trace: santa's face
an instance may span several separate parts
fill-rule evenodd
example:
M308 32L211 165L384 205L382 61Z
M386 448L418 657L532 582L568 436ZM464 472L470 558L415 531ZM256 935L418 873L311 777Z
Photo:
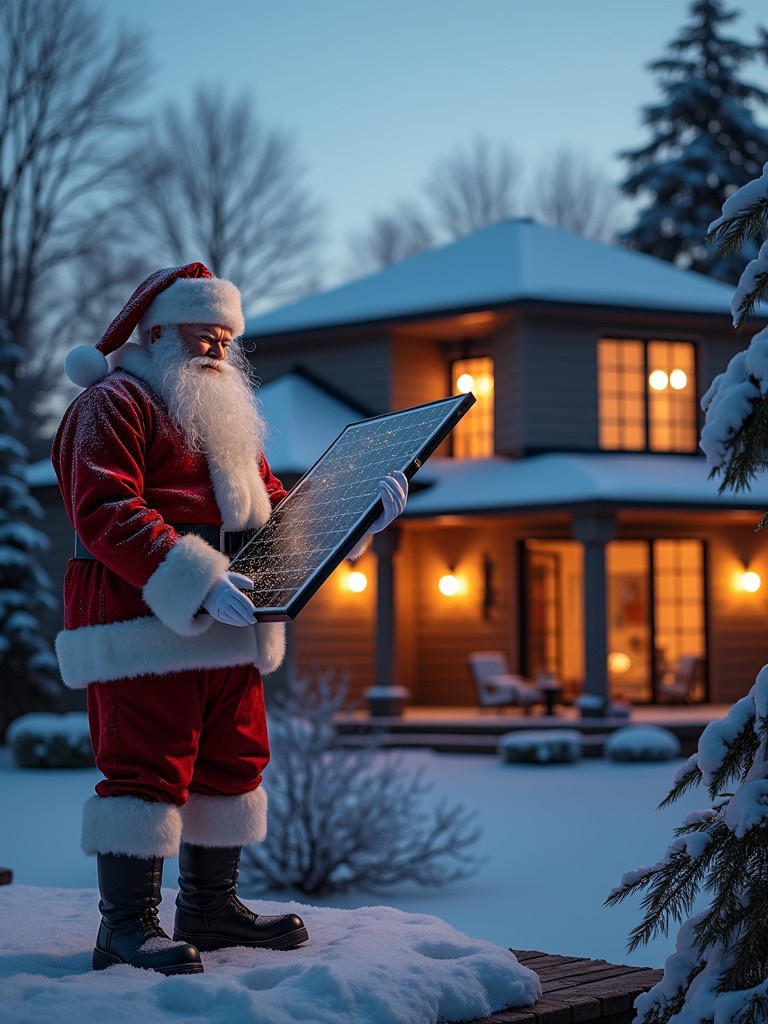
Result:
M233 337L232 332L228 327L212 324L179 324L178 331L185 349L190 358L206 357L216 362L205 364L205 369L216 372L219 368L216 364L227 359L227 351L232 342Z

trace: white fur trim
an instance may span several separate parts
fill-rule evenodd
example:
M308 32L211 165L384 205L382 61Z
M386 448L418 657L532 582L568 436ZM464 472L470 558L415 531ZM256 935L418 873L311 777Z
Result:
M229 559L195 534L186 534L176 542L142 589L142 597L151 610L165 626L186 638L209 630L212 619L206 615L195 617L216 580L229 567Z
M69 379L79 387L85 388L97 382L107 375L109 369L107 359L99 349L91 345L80 345L68 352L64 361L64 369Z
M255 461L230 466L217 460L217 452L205 454L217 506L222 516L222 523L225 529L234 530L262 527L271 515L272 508L268 493Z
M86 855L93 856L99 853L120 854L137 857L172 857L178 854L182 831L182 819L179 809L173 804L147 801L134 797L107 797L93 796L86 801L83 811L82 832L82 848Z
M146 382L146 376L151 365L150 355L142 345L128 342L107 357L107 362L110 370L124 369Z
M158 294L139 321L140 333L156 325L195 323L212 324L230 328L236 338L242 335L245 328L240 292L232 282L219 278L202 278L188 279L180 278Z
M179 671L211 669L250 664L264 673L274 671L281 663L285 650L284 623L262 623L252 627L229 626L204 616L210 622L207 631L193 636L181 636L166 627L156 618L148 616L137 619L61 631L56 638L56 651L62 680L68 688L79 689L91 684L149 674L163 675Z
M181 810L182 828L182 841L205 847L227 847L242 846L263 841L267 831L267 794L261 786L256 789L240 795L226 796L214 796L191 792L188 801Z

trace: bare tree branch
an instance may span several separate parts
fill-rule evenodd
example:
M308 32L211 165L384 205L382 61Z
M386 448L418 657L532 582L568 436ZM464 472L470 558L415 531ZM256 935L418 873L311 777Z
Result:
M467 149L457 151L452 157L438 165L425 187L425 194L434 211L437 225L450 238L457 238L513 215L515 211L520 169L519 163L507 147L499 145L495 150L487 140L479 138Z
M58 340L52 333L51 311L61 309L64 285L82 294L81 282L67 276L67 270L92 253L95 224L107 244L117 235L106 227L116 214L108 187L121 160L120 140L135 124L127 114L146 74L148 61L142 34L122 29L112 37L105 32L103 15L82 0L0 0L0 316L6 321L16 343L27 354L45 349L49 363ZM40 394L36 384L23 395L13 391L25 435L32 438L36 424L28 416ZM53 386L53 380L40 378L39 387Z
M326 674L313 683L297 682L289 689L286 702L269 715L273 760L270 770L270 823L266 841L244 851L242 881L255 889L293 889L310 896L353 890L379 891L407 882L425 886L443 886L472 875L480 862L472 849L480 836L474 813L457 804L429 800L431 788L418 773L409 773L395 755L379 750L375 739L359 747L341 747L334 726L334 716L345 703L345 689Z
M202 261L217 275L231 279L239 286L247 304L298 293L313 272L319 233L319 210L304 187L293 140L287 133L269 128L258 115L247 92L228 100L221 86L198 88L190 111L170 103L145 133L134 153L126 187L137 221L148 238L163 251L170 262Z
M423 213L411 204L402 203L393 214L376 215L368 230L352 237L350 241L351 256L350 269L356 277L402 261L427 250L434 244L433 234Z
M598 166L590 163L588 157L565 147L542 163L536 176L536 184L531 194L530 207L533 214L543 222L586 237L608 242L613 240L619 227L621 200L619 191Z

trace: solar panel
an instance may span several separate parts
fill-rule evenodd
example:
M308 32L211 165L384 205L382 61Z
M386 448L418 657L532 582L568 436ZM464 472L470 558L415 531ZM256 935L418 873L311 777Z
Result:
M475 401L473 394L460 395L349 424L274 510L269 520L234 557L229 568L250 578L255 588L246 592L254 604L258 621L291 621L333 571L366 534L382 508L378 490L378 481L400 469L409 481Z

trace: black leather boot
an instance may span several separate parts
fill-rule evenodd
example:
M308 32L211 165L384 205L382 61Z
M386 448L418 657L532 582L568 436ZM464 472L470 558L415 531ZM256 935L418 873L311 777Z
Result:
M291 949L308 940L308 935L302 919L294 914L278 916L262 916L254 914L236 896L241 847L211 848L182 843L179 854L180 877L173 936L177 940L192 943L200 950L207 951L234 946L263 947L277 949Z
M198 951L192 944L172 941L159 924L157 908L160 903L163 861L160 857L145 859L113 854L97 854L99 888L101 896L99 907L102 917L92 963L97 970L123 963L168 975L204 972Z

